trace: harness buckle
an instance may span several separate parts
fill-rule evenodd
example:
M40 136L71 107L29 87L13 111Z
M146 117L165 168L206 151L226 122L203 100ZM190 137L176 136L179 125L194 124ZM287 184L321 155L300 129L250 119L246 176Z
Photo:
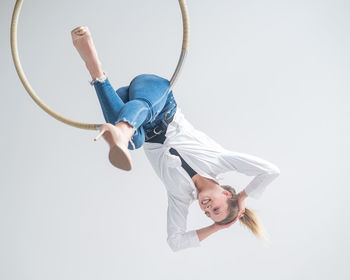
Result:
M153 129L153 133L157 135L161 134L163 131L160 127L160 130L157 132L156 130L158 126L157 126Z

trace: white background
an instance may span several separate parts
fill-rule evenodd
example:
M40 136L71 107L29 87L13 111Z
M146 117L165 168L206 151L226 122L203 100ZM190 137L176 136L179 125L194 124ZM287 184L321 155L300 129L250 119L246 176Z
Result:
M0 279L8 280L101 279L247 279L349 279L350 237L349 220L349 140L350 2L345 0L314 0L188 1L191 25L190 49L184 69L174 90L175 97L186 117L197 129L202 130L228 149L258 156L277 165L281 171L280 177L269 186L260 200L247 199L246 206L256 210L270 236L270 247L265 247L247 230L237 224L204 240L201 247L173 253L166 243L166 191L147 161L142 149L132 152L134 168L131 172L123 172L111 166L107 160L108 147L102 139L95 144L92 139L98 132L77 129L58 122L41 110L26 93L16 74L10 53L9 30L14 1L2 0L0 4L0 76L1 86L0 119L1 130L0 144ZM89 25L105 71L115 88L126 85L138 74L151 73L170 78L180 53L182 34L181 17L177 0L80 1L27 1L23 5L19 23L18 40L21 61L30 83L43 100L61 114L78 121L96 123L104 122L94 90L88 85L89 75L71 42L70 31L78 25ZM187 229L195 229L211 224L195 203L190 210ZM251 178L239 174L228 173L224 182L242 190Z

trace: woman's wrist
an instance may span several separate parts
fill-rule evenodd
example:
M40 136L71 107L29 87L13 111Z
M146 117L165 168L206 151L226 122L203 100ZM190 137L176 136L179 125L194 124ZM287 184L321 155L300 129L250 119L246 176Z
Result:
M202 228L196 231L199 239L201 241L205 239L206 238L219 230L219 229L216 224L212 224L212 225Z
M219 227L221 226L219 225L215 223L210 226L212 229L213 233L218 231L223 228Z

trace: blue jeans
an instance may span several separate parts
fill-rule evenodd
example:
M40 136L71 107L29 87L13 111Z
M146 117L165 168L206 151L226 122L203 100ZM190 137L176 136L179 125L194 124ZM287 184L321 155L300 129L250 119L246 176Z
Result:
M102 109L106 123L116 124L122 121L126 122L135 128L135 132L131 139L136 149L142 146L145 140L145 134L159 124L164 118L168 119L175 114L177 105L172 92L168 92L169 86L169 81L165 79L152 74L142 74L134 78L131 82L129 86L122 87L115 91L107 78L105 81L101 82L97 80L93 83L95 89ZM129 149L133 150L133 145L129 142Z

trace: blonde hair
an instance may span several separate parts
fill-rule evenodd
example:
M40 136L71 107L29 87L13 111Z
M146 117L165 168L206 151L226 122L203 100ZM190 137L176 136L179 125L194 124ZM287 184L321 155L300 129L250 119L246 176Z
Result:
M268 240L266 232L261 223L257 215L249 208L245 208L245 211L243 215L239 220L242 224L252 232L256 237L262 241L267 242ZM229 213L226 218L221 221L215 223L221 225L229 224L231 222L237 217L238 211L238 195L233 187L226 185L222 185L221 187L232 194L232 197L227 199L228 206L229 210Z

